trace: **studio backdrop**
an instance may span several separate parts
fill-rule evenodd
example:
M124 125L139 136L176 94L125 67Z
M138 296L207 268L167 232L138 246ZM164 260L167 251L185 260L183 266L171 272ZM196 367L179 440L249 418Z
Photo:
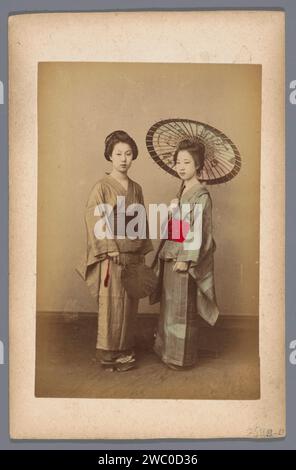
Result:
M154 123L168 118L186 118L206 123L220 130L234 142L241 154L242 166L237 176L226 184L208 186L213 202L213 230L217 247L215 255L215 275L217 298L222 315L241 316L258 316L259 272L260 153L261 81L261 67L256 65L232 65L137 63L74 63L52 62L39 64L38 75L38 219L37 312L95 312L97 308L84 283L75 270L85 249L84 211L89 192L93 185L112 168L104 157L104 140L109 133L117 129L125 129L135 140L139 149L139 157L133 164L129 175L142 186L146 205L150 203L169 203L179 190L180 180L162 170L150 157L145 141L147 132ZM139 313L158 312L159 305L150 306L145 298L140 305ZM147 263L151 262L154 254L148 254ZM159 242L155 240L154 245L156 249Z

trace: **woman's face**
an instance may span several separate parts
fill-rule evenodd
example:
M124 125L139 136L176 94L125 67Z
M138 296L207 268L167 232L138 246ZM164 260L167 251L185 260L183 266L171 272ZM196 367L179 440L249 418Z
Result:
M113 165L113 169L114 169L122 173L126 173L130 167L132 162L133 158L132 150L129 144L121 142L119 142L114 145L113 151L110 157L110 161L111 160Z
M175 166L175 170L176 170L180 178L185 181L190 179L196 176L196 167L195 162L191 154L186 150L180 150L178 153Z

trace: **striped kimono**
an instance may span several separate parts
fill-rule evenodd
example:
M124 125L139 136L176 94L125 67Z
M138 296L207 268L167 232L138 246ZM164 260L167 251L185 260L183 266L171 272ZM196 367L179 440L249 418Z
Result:
M214 264L213 255L215 248L215 242L212 235L212 205L210 195L205 186L195 185L179 195L180 206L187 203L190 208L191 224L194 204L200 204L202 221L201 243L199 247L192 245L189 250L183 241L166 240L159 256L159 270L162 274L160 294L160 314L157 332L154 346L154 350L163 362L179 366L191 366L195 364L197 358L198 340L198 314L211 325L216 322L219 312L216 301L214 282ZM188 272L182 273L173 271L173 267L176 261L190 262Z
M101 351L108 351L116 353L122 351L129 351L133 349L135 336L135 321L138 308L138 300L129 297L123 287L121 277L123 266L130 263L140 263L144 261L144 255L154 249L150 239L137 239L121 238L116 236L116 228L114 232L114 239L99 239L95 236L94 228L100 217L95 214L95 208L101 204L108 204L112 207L115 218L119 209L117 205L117 196L125 196L125 207L135 203L144 205L142 190L140 185L129 178L127 190L116 180L110 174L98 182L91 191L88 200L85 213L85 217L87 236L87 243L85 255L77 271L86 282L92 295L96 298L98 305L98 318L97 349ZM113 263L108 257L108 253L118 251L120 255L120 265ZM109 273L109 281L107 279Z

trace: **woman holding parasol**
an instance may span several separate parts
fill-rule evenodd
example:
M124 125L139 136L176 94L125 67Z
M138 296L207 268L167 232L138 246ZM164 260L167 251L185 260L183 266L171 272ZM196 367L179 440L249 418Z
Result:
M237 149L228 138L215 129L201 123L185 120L167 120L156 124L148 131L146 142L150 154L159 165L182 180L181 188L174 203L178 205L181 215L183 206L190 207L186 220L174 220L174 210L168 225L168 239L163 243L158 255L161 288L159 297L151 299L152 303L160 299L160 315L154 345L154 351L168 367L178 370L194 366L197 360L198 338L198 314L210 324L214 325L219 315L219 311L216 300L214 280L214 252L216 247L212 230L212 200L205 183L223 182L228 180L238 172L240 167L240 158ZM195 238L188 244L188 233L193 235L197 228L199 232L199 244ZM197 206L201 210L200 223L196 225ZM174 227L179 224L182 233L174 234Z

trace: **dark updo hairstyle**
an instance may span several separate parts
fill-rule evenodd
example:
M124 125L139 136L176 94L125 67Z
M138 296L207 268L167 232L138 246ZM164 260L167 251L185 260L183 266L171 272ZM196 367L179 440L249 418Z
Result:
M189 139L189 138L183 140L179 142L178 146L174 154L174 162L176 165L177 158L179 151L184 150L188 151L192 157L195 163L197 169L197 173L200 174L202 169L203 169L205 158L205 147L203 143L199 140L197 138L195 139Z
M110 161L110 157L116 144L121 142L130 145L132 151L133 159L134 160L137 158L138 154L138 148L135 142L125 131L121 130L116 130L107 136L105 140L105 148L104 155L107 160Z

